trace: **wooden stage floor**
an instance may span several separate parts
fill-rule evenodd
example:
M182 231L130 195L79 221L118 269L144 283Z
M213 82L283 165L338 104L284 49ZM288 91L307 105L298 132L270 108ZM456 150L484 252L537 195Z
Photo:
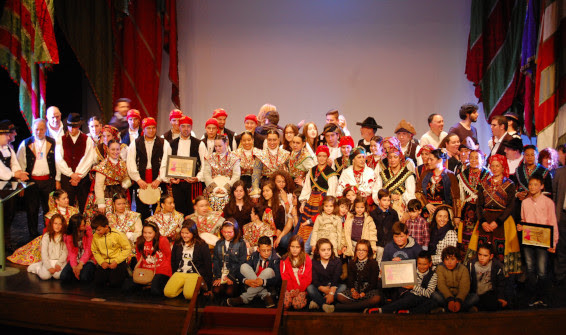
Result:
M0 334L57 334L62 333L87 334L179 334L190 302L180 297L175 299L156 298L142 292L127 296L117 289L107 289L98 290L89 285L63 285L57 280L41 281L36 275L28 274L25 266L8 265L21 270L14 276L0 277ZM530 309L513 310L494 313L479 313L420 315L365 315L358 313L339 313L329 314L304 311L283 313L281 333L293 335L308 334L351 334L377 331L381 334L472 334L476 335L503 334L537 334L562 333L566 314L566 288L555 288L552 304L555 308L534 310Z

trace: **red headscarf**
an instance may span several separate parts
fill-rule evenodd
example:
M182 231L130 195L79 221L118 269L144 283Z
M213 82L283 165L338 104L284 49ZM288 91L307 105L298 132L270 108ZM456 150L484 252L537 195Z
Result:
M316 154L317 156L320 152L324 152L329 156L330 156L330 152L328 147L325 145L321 145L317 147Z
M423 151L426 151L431 152L436 149L432 144L425 144L427 145L423 145L419 151L416 156L419 157L420 157Z
M170 122L173 119L179 119L184 116L183 115L182 111L181 111L178 109L174 109L170 112L169 117Z
M347 145L348 145L353 148L354 146L354 141L352 137L350 136L344 136L340 139L338 147L339 146L340 147Z
M490 168L493 161L497 161L502 164L504 170L503 173L504 177L507 178L509 177L509 168L508 164L507 159L505 156L498 154L494 155L493 155L489 158L489 162Z
M116 127L110 125L106 125L102 127L102 132L108 132L112 135L114 139L118 140L119 131L118 130Z
M142 129L144 129L149 126L157 126L156 120L154 118L150 117L146 118L144 118L142 122Z

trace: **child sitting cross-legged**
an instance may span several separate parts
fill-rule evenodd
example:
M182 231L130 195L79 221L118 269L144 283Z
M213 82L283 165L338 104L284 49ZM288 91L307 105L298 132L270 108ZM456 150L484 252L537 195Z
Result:
M464 265L460 263L460 253L458 248L453 246L447 246L442 252L442 259L443 263L438 266L436 270L438 277L438 281L437 286L439 294L434 294L433 297L437 301L440 306L447 308L449 312L455 312L468 311L473 305L469 295L470 287L470 278L468 270Z
M253 252L247 262L241 265L239 279L245 286L245 292L238 297L227 299L227 306L237 306L250 303L257 295L263 300L267 308L271 308L275 307L275 303L270 291L278 288L281 282L280 265L280 258L273 250L270 236L261 236L258 240L257 251Z
M494 258L494 253L491 244L483 244L478 247L477 256L477 260L473 261L468 264L468 269L470 273L471 280L470 291L470 304L476 305L479 310L494 311L507 306L507 301L505 297L505 292L506 279L503 268L503 264L498 259Z
M378 287L379 266L377 262L373 257L373 251L369 241L363 239L358 241L355 248L355 255L348 265L347 289L343 292L337 295L337 300L341 303L336 306L336 310L342 311L349 310L366 310L378 304L381 300L381 293Z
M418 256L417 261L417 284L404 287L406 290L398 300L386 305L379 309L379 313L393 313L402 310L408 310L408 313L415 314L430 312L437 304L435 300L431 297L435 291L437 284L437 274L431 269L432 263L431 255L425 251L421 251Z
M321 305L324 312L334 312L335 295L342 292L346 289L346 285L340 283L340 279L342 272L342 263L340 259L336 257L333 246L330 240L325 238L320 238L315 247L312 265L312 284L307 287L307 291L311 300L309 309L319 309Z

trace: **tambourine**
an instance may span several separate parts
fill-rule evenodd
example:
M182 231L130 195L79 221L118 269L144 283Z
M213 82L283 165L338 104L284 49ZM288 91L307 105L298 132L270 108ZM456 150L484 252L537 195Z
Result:
M220 240L218 236L210 233L201 233L200 232L199 237L209 245L211 246L215 246L218 241Z
M149 186L145 189L138 189L138 196L141 202L147 205L153 205L159 202L161 196L162 190L159 188L153 188Z

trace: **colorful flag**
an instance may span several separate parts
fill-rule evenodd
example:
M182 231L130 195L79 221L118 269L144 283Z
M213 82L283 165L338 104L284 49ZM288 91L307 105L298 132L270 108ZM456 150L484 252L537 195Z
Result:
M476 87L475 93L484 106L484 111L488 120L493 116L502 114L510 108L515 97L519 94L520 72L520 64L523 30L527 5L527 0L472 0L470 31L465 73L468 79L473 82Z
M535 126L538 136L538 148L554 147L558 143L566 143L566 60L565 53L566 25L566 0L543 0L541 4L542 13L536 62L537 66L535 93Z
M536 0L528 0L528 5L525 20L525 25L523 30L521 60L521 71L524 76L524 94L523 98L524 112L524 126L526 134L530 136L534 136L534 101L535 79L535 63L537 43L538 42L537 33L539 22L540 3Z
M45 111L45 85L44 74L45 64L59 64L59 57L53 27L53 0L7 0L5 5L3 14L0 20L0 65L6 69L13 81L19 85L19 92L20 109L29 127L32 120L42 116Z

